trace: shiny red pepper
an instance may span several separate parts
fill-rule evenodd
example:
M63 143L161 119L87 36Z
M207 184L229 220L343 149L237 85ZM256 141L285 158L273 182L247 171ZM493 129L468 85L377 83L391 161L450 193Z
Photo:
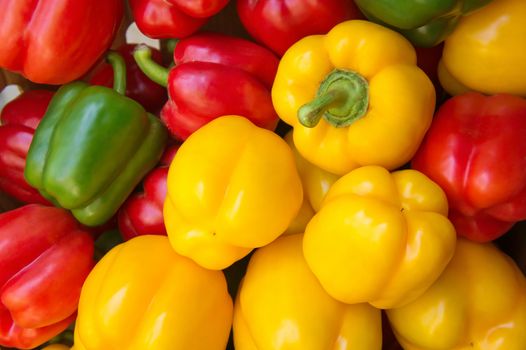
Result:
M133 52L136 45L128 44L123 44L116 51L120 53L126 64L126 95L140 103L147 111L157 115L167 99L166 89L149 79L138 67L133 57ZM95 85L100 85L112 88L114 74L111 65L107 63L103 63L94 73L90 80L90 84ZM160 64L162 63L162 56L159 50L152 48L152 57L154 61Z
M135 21L140 31L145 35L152 38L183 38L195 32L212 16L219 12L228 2L228 0L194 0L190 1L186 0L130 0L129 3L131 7Z
M30 186L26 181L23 175L27 153L36 128L43 116L53 95L53 92L44 90L28 90L6 105L0 114L0 190L8 194L18 200L27 203L33 203L50 204L47 200L42 197L38 191Z
M138 47L133 55L143 71L153 80L168 87L169 99L161 112L161 118L175 139L184 140L197 129L217 117L231 114L244 116L258 126L271 130L275 129L279 119L272 104L270 90L278 67L278 59L270 50L244 39L219 34L203 33L178 41L174 51L175 67L169 71L149 60L149 48Z
M3 252L0 256L0 345L25 349L33 348L45 342L60 333L74 321L82 284L94 265L94 246L92 237L81 229L79 225L67 211L59 208L31 204L14 210L0 214L0 246Z
M63 84L77 79L89 70L110 46L122 19L124 1L120 0L1 0L0 5L0 12L2 16L0 23L0 41L2 45L0 52L0 67L13 71L22 73L26 78L34 82L49 84Z
M163 217L163 206L167 191L167 182L168 168L179 146L175 145L167 148L162 157L157 168L153 169L143 180L143 191L141 192L132 194L126 201L120 209L118 215L118 220L119 230L124 240L128 240L139 235L146 235L150 234L157 235L167 235Z
M251 36L281 56L293 43L306 36L316 34L326 34L334 25L349 19L363 18L362 14L352 0L313 0L309 1L299 0L237 0L237 11L243 25Z
M477 93L469 93L451 98L441 106L425 139L413 160L412 167L424 173L441 186L446 193L450 204L450 218L459 234L475 241L484 242L493 240L507 232L516 221L526 220L526 100L512 95L496 95L488 97Z

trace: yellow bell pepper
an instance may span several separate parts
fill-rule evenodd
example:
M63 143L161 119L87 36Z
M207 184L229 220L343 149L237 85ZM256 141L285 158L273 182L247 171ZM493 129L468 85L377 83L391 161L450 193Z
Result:
M298 151L310 162L331 173L342 175L357 167L365 165L380 165L389 169L394 169L409 161L416 151L431 122L435 105L435 91L432 83L425 73L416 66L416 56L414 48L402 35L372 22L356 20L339 23L326 35L316 35L305 37L290 47L281 59L272 89L273 104L280 118L294 128L293 137Z
M43 348L41 349L43 350L70 350L70 347L67 346L62 344L52 344L47 346Z
M352 171L335 182L329 191L320 210L307 225L303 246L306 261L327 292L335 298L346 303L368 302L378 308L393 308L409 303L423 293L439 276L453 255L457 234L447 217L448 207L446 196L442 189L423 174L415 170L403 170L390 173L380 166L365 166Z
M224 350L230 333L234 305L228 292L224 274L220 271L213 271L202 268L189 259L176 254L165 236L146 235L137 237L115 247L100 260L89 275L82 288L75 330L73 350L166 350L181 349L204 350Z
M454 257L440 278L418 299L401 308L388 310L387 314L399 342L408 350L526 350L526 279L511 258L507 256L491 244L482 244L459 239Z
M323 289L306 264L302 252L302 234L295 234L281 237L269 245L257 250L251 258L246 274L238 292L234 312L234 344L236 350L381 350L382 336L380 311L367 304L358 304L350 305L339 302L329 296Z
M441 84L447 92L453 95L460 94L471 90L489 94L508 93L526 97L526 0L495 0L486 6L469 15L462 18L451 35L446 39L441 62L438 71Z
M254 248L268 244L284 232L297 214L303 200L302 185L294 161L293 153L284 140L270 131L257 127L245 118L237 116L224 116L210 122L192 134L179 149L169 168L167 183L167 195L164 206L164 219L170 241L176 252L192 259L202 266L211 269L224 269L246 255Z

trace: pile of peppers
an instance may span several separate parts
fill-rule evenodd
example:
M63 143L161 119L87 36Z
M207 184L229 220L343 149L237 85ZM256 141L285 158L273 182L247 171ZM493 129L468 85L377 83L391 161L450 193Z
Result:
M14 209L0 211L0 349L77 350L525 350L526 346L526 6L525 0L7 0L0 2L0 68L32 83L20 95L0 105L0 199L9 201ZM122 34L132 20L143 35L158 42L122 43Z

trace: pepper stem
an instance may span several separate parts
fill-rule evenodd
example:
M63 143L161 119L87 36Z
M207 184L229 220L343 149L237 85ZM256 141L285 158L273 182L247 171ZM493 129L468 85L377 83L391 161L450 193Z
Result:
M156 63L151 57L151 49L145 45L137 45L134 51L133 55L136 62L142 72L149 78L153 81L162 86L166 87L168 84L168 79L169 69L166 68Z
M114 51L109 51L106 57L107 62L111 65L114 73L114 78L113 89L118 93L125 96L126 90L126 65L124 60L120 54Z
M367 112L369 99L368 86L367 80L357 73L352 71L336 69L329 73L320 85L315 99L299 108L298 113L299 122L304 126L310 128L315 127L319 122L322 117L330 124L335 127L346 127L362 117Z

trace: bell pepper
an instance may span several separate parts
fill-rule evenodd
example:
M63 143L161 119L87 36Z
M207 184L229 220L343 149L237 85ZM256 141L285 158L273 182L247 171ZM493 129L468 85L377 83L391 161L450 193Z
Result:
M145 35L151 38L159 39L166 38L180 38L188 36L196 31L207 22L208 19L218 13L228 2L228 0L195 0L191 1L185 0L130 0L129 3L136 23L140 31Z
M62 209L34 204L30 204L11 211L0 214L0 245L4 253L0 255L0 345L25 349L31 349L47 341L64 330L74 321L81 288L83 283L94 264L93 257L94 250L93 239L80 226L68 212Z
M51 204L40 195L38 191L30 186L26 181L23 174L28 150L33 137L34 131L45 113L54 92L43 90L28 90L9 103L5 105L0 114L0 190L8 194L18 200L27 203Z
M126 95L138 102L150 113L157 115L167 99L166 89L149 79L138 67L133 57L133 52L136 46L132 44L123 44L116 50L124 58L126 65ZM113 87L113 70L110 64L103 63L93 74L89 81L93 85L99 85L109 87ZM160 51L152 48L152 59L159 64L162 63L162 56Z
M324 34L337 24L346 20L355 19L362 17L360 12L352 0L316 0L312 1L294 0L237 0L237 13L244 27L252 37L282 56L291 45L305 36L317 34Z
M141 349L146 350L164 350L181 349L204 350L224 350L230 333L233 309L232 300L228 292L224 274L220 271L207 270L174 252L165 236L148 235L136 237L115 247L100 260L89 275L82 288L76 325L73 350Z
M163 214L169 239L176 252L193 260L207 269L224 269L243 257L255 248L268 244L284 232L296 215L302 202L302 184L296 169L292 152L284 140L272 132L256 126L247 119L239 116L223 116L208 123L193 134L182 144L170 166L168 176L168 191Z
M273 107L270 92L279 61L271 51L247 40L216 33L203 33L178 41L173 54L175 66L169 71L149 60L150 51L146 46L139 47L134 54L138 64L149 77L160 84L168 87L169 99L161 112L161 118L174 138L184 140L193 132L208 122L220 116L229 114L242 115L261 127L274 130L278 121L278 117Z
M454 257L440 278L420 297L411 303L401 308L387 310L387 314L398 340L406 350L421 350L425 349L442 350L480 349L503 350L521 350L526 348L526 279L511 259L490 243L484 244L475 243L464 239L459 239Z
M509 230L514 223L526 219L526 100L516 96L508 95L483 96L477 93L467 93L450 99L440 107L433 123L424 141L412 162L412 167L424 173L440 185L446 193L451 207L450 218L455 226L458 234L479 242L494 240Z
M373 23L359 20L351 20L336 25L326 36L318 35L305 37L293 45L281 59L272 91L272 99L277 112L281 119L294 128L293 135L294 143L301 155L310 162L331 173L342 175L362 165L378 165L391 169L399 167L412 158L432 120L435 104L435 91L431 82L422 70L417 67L415 51L409 42L396 32Z
M0 52L0 67L23 74L26 78L36 83L51 84L64 84L79 78L89 70L111 45L123 16L124 1L120 0L5 0L0 3L0 12L3 16L0 26L0 41L2 45Z
M307 225L303 242L304 255L309 266L327 292L336 299L346 303L356 303L367 302L378 308L387 309L407 304L425 292L439 276L453 256L456 238L454 227L447 218L448 206L446 196L440 187L423 174L415 170L409 169L390 173L380 166L366 166L354 170L342 177L334 183L326 196L321 209Z
M491 2L493 0L373 0L355 0L356 4L367 18L373 21L392 28L400 32L414 44L420 47L432 47L437 45L443 41L455 28L460 19L464 16L468 15Z
M446 39L442 58L439 68L439 79L445 90L452 95L457 95L469 91L475 91L487 94L507 93L526 97L526 78L524 74L526 70L526 27L523 22L526 17L526 2L522 0L494 0L488 5L476 12L460 20L455 31Z
M282 236L267 246L257 250L251 258L244 278L239 289L234 309L234 318L233 329L235 350L318 350L322 349L355 350L382 350L382 332L380 311L367 304L344 304L330 297L323 289L306 264L302 251L302 234Z
M136 102L124 96L125 86L125 66L121 57L111 52L107 57L113 62L116 74L115 83L115 90L99 86L91 86L82 82L75 82L61 87L54 96L44 117L35 132L27 157L24 175L29 184L38 189L43 196L64 208L69 209L80 222L88 226L101 225L111 218L139 182L157 162L161 156L167 136L165 129L160 120L148 113Z
M67 346L62 344L52 344L47 346L43 348L41 349L43 350L70 350L70 347Z
M155 234L162 235L167 235L163 217L163 206L167 190L167 184L168 168L179 146L171 146L166 149L158 167L154 168L143 180L143 191L131 195L122 206L119 210L118 217L118 226L123 238L127 240L139 235Z

